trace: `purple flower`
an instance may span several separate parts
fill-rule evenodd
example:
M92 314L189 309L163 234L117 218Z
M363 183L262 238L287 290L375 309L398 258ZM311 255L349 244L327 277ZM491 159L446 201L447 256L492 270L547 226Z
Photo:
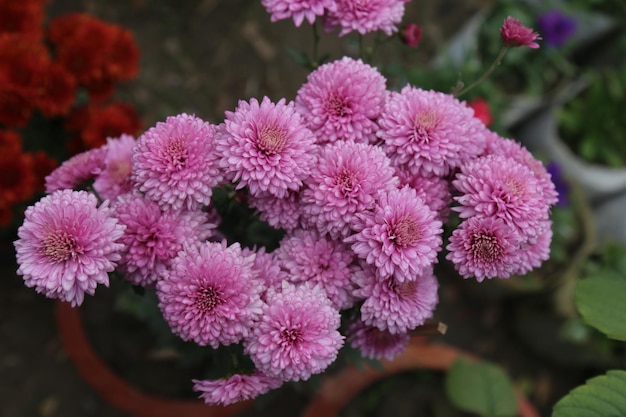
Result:
M340 27L340 31L339 36L343 36L355 30L362 35L371 32L379 30L383 31L388 37L398 30L396 25L400 23L404 14L406 0L336 0L336 10L330 11L325 16L325 25L329 31L336 27Z
M254 254L244 256L238 242L227 247L226 243L205 242L196 246L189 246L173 260L170 270L157 284L157 292L160 308L173 333L185 340L191 340L200 345L216 348L221 344L226 345L237 343L249 334L255 320L260 316L262 303L260 296L265 287L258 277L258 271L253 269Z
M408 85L399 92L391 93L378 123L380 127L377 136L384 141L383 148L392 161L393 165L413 174L418 174L444 176L470 159L482 153L485 147L487 127L475 117L472 109L449 94L433 91L427 91Z
M364 143L373 143L376 139L375 134L378 128L375 121L382 112L386 96L386 80L377 69L359 60L346 57L339 60L322 65L308 75L307 82L300 87L295 100L296 108L304 117L306 124L316 136L318 145L339 140L348 140Z
M321 16L328 11L335 9L335 1L331 0L262 0L263 5L271 15L272 22L289 18L292 18L296 27L299 27L305 19L312 25L318 16Z
M286 197L290 191L296 191L302 186L302 182L308 175L314 159L315 147L315 138L311 131L305 127L301 116L295 111L293 102L286 103L285 98L273 104L266 96L260 104L254 97L248 102L240 101L235 112L226 112L226 119L218 128L218 149L223 157L222 164L228 179L238 183L237 189L247 186L252 195L267 192L280 198Z
M353 270L351 266L354 260L354 254L342 243L320 235L317 231L297 229L281 240L279 248L274 252L287 279L292 283L307 282L318 285L323 288L337 310L350 308L353 304L351 277Z
M558 47L562 46L575 34L577 27L577 21L573 18L565 14L558 10L552 10L539 16L537 20L539 31L541 33L546 44L551 47Z
M80 305L83 301L85 293L93 295L98 284L108 286L109 280L108 273L114 270L124 245L119 241L125 229L112 215L112 211L106 202L99 206L95 196L84 191L60 190L46 196L25 211L25 220L18 230L19 239L14 242L18 267L17 273L23 276L26 287L34 287L37 292L43 293L48 297L70 302L72 306Z
M105 167L105 159L107 151L105 146L89 150L78 154L65 161L45 178L45 185L46 193L51 193L55 191L66 189L72 189L87 181L96 179L102 172Z
M517 265L520 263L519 246L523 240L516 230L507 225L502 219L495 217L471 217L460 224L453 232L449 239L447 259L451 261L461 276L465 278L475 277L478 282L482 282L486 278L508 278L516 272Z
M397 188L398 180L388 158L380 148L371 145L349 142L337 142L323 147L321 153L302 192L301 202L302 217L322 234L329 233L333 238L344 237L351 233L357 214L374 208L378 191Z
M249 375L243 374L235 374L229 377L216 380L192 380L194 385L192 390L203 393L198 397L204 399L206 404L215 405L228 405L251 399L268 392L273 389L279 388L284 383L280 379L267 376L257 371Z
M339 350L343 344L344 337L339 333L340 315L326 295L323 289L305 284L298 286L284 282L281 291L268 290L262 314L258 322L254 324L253 332L244 344L245 349L258 369L265 374L286 381L308 380L312 374L323 372L336 358Z
M104 160L104 167L94 182L93 187L101 198L112 200L123 194L130 192L133 186L131 179L132 163L132 159L133 151L136 141L133 136L124 134L117 138L107 138L106 153Z
M218 167L220 156L216 153L214 137L215 127L197 117L185 114L167 117L166 121L158 123L139 137L133 157L132 178L139 190L148 198L165 208L193 210L209 204L213 188L221 182L222 174Z
M394 275L397 282L412 281L431 268L437 259L437 253L440 249L442 242L442 223L432 211L417 194L415 190L408 186L402 188L381 193L379 203L371 213L363 213L361 223L357 227L360 231L344 240L352 243L352 249L356 255L377 268L377 273L382 279Z
M404 352L410 339L409 333L401 333L393 334L385 330L381 330L375 327L366 325L362 321L358 320L350 323L346 333L347 340L352 347L359 350L362 356L371 359L383 359L391 360L396 356Z
M565 207L569 205L569 201L570 185L564 175L561 166L555 161L550 161L546 168L554 184L555 189L558 196L558 200L556 204L559 206Z
M382 331L387 331L392 334L402 334L414 329L422 324L431 317L438 302L438 283L431 269L412 281L398 282L392 277L381 280L371 268L365 267L361 272L354 274L353 279L358 288L354 293L355 296L365 300L361 306L361 319L366 325L375 327Z
M507 47L515 47L524 46L535 49L540 47L535 41L543 39L539 35L530 28L525 26L518 20L510 16L504 20L504 21L501 27L500 32L502 40Z
M163 278L172 261L184 247L196 244L210 237L216 225L210 223L208 215L202 211L172 210L164 210L157 204L138 195L127 194L120 197L114 207L120 223L126 226L122 242L126 245L119 268L125 278L133 284L145 287L152 287L158 280Z

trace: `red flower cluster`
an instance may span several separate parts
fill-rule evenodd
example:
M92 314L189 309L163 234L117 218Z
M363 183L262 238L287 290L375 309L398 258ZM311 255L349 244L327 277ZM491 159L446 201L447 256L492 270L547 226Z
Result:
M23 152L20 135L14 131L6 130L0 130L0 226L6 226L12 221L14 205L29 201L36 192L43 189L45 176L57 166L56 162L43 151L33 152Z
M106 23L90 15L81 13L72 13L57 18L51 21L48 32L48 37L55 49L58 62L70 73L74 76L80 86L84 86L92 99L102 100L110 97L113 93L116 81L132 79L137 75L139 52L133 38L132 34L127 30L118 26Z
M74 153L105 144L107 137L117 137L124 133L133 135L140 131L141 123L136 110L130 105L112 100L116 82L133 79L138 73L139 50L131 33L126 29L102 21L88 14L72 13L51 19L48 26L44 26L45 16L44 7L48 0L0 0L0 226L7 226L11 220L14 205L30 201L36 193L43 190L43 179L58 163L41 148L55 150L56 156L65 158L67 152ZM37 113L37 126L47 123L46 131L36 131L30 124ZM77 102L79 88L86 90L89 101ZM53 132L52 125L64 127Z

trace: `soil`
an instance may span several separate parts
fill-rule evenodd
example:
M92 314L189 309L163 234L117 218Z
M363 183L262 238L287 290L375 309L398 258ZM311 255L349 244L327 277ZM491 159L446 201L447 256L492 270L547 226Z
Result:
M225 111L235 109L238 100L267 95L273 99L292 98L308 72L290 59L284 48L308 50L311 34L306 25L297 31L290 21L270 23L268 15L257 0L193 0L174 2L150 0L51 0L48 9L52 16L71 11L84 11L132 29L142 53L140 77L135 81L120 87L120 96L137 106L147 128L170 115L187 112L217 123ZM555 335L559 321L541 313L546 303L542 297L528 296L486 282L478 292L476 283L462 280L445 270L436 318L448 325L448 334L434 337L501 364L546 416L556 400L606 364L594 362L594 356L571 345L558 344ZM0 417L132 417L103 401L78 375L61 347L54 323L53 302L25 287L15 272L16 268L11 239L5 239L0 248L2 275L0 284ZM142 324L107 304L109 290L100 288L96 297L85 302L84 317L95 345L116 371L126 375L145 391L170 396L194 396L189 387L192 374L179 371L169 352L152 350L152 335L144 333ZM346 417L358 416L463 415L454 411L442 394L443 376L431 373L407 373L369 388L342 415ZM398 44L383 50L385 59L399 59L407 65L422 65L473 12L490 4L488 0L463 1L411 2L407 9L407 21L415 21L424 28L423 43L417 51ZM268 407L253 410L244 415L295 416L307 399L307 394L294 385L270 401ZM322 35L321 50L330 50L336 57L354 47L349 42L339 42L334 35ZM540 337L548 342L533 345L528 341Z

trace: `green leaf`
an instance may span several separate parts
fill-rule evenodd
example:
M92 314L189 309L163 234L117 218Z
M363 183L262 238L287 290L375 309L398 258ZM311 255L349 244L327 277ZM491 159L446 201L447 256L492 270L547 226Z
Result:
M600 271L595 275L585 278L577 282L574 295L576 305L585 322L591 326L596 328L605 334L610 338L622 341L626 341L626 307L624 300L626 293L626 277L614 271L605 269Z
M573 390L556 404L553 410L552 417L587 417L591 416L614 417L621 417L626 415L626 377L626 371L618 370L613 370L604 375L598 376L588 380L586 384L578 387Z
M449 370L446 377L446 392L452 403L461 410L472 412L485 417L512 417L517 415L517 403L513 385L506 373L499 366L483 361L470 361L460 357Z

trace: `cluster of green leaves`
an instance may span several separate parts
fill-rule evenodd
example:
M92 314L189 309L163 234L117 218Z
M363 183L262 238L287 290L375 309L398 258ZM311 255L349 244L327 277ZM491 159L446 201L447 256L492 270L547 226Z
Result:
M577 154L585 160L592 163L615 167L621 167L626 166L626 120L623 116L623 104L626 100L626 66L617 68L607 68L587 72L585 76L589 83L588 87L579 95L564 105L558 115L559 125L559 133L566 144Z
M575 289L575 302L584 322L588 325L604 333L608 339L617 343L626 341L626 305L623 298L626 293L626 244L610 242L603 246L598 256L592 258L586 265L584 277L577 282ZM604 416L621 416L626 415L626 384L626 371L622 369L613 369L602 375L594 377L572 391L555 405L552 417L573 417L593 415Z

